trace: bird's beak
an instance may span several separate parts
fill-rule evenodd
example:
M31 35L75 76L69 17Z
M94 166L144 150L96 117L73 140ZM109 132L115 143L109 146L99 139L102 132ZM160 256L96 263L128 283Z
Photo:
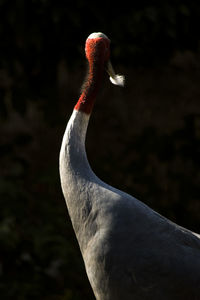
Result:
M110 59L107 64L107 66L106 70L108 73L110 77L110 81L114 84L120 86L124 86L125 82L125 79L123 75L119 75L115 74L114 70L110 61Z

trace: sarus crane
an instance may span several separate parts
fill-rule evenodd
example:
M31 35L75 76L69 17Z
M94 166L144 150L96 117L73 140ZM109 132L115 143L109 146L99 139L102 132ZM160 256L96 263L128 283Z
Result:
M200 299L200 235L184 228L172 222L132 196L105 183L96 176L89 165L85 148L85 139L87 128L93 105L101 83L104 70L108 71L111 80L114 84L123 85L123 77L115 74L109 59L110 55L110 41L104 33L93 33L86 39L85 50L89 65L87 78L83 86L81 94L70 118L65 131L60 152L60 175L62 188L72 223L80 248L89 280L97 300L140 300L148 299L159 300L163 299L174 300L191 300Z

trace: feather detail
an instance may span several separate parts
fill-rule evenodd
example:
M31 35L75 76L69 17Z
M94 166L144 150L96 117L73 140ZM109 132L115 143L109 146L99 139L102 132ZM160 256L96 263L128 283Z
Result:
M111 82L115 85L122 86L123 87L125 83L125 77L122 75L117 75L117 74L113 77L110 76L109 78Z
M111 82L115 85L122 86L124 86L125 82L125 77L122 75L115 74L115 72L110 61L110 59L107 64L107 71L110 77L109 77Z

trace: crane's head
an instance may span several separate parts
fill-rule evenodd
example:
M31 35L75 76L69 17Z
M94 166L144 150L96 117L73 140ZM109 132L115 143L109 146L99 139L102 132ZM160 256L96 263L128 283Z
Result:
M124 76L115 74L113 68L109 59L110 57L110 41L106 35L100 32L96 33L97 32L90 34L86 41L85 49L86 55L87 58L89 62L97 62L97 61L105 65L108 73L110 77L111 82L116 85L123 86L124 84Z

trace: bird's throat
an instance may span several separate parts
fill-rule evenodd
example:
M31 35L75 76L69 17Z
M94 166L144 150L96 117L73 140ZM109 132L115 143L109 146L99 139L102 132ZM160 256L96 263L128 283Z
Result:
M100 60L99 62L91 63L89 61L89 69L85 82L84 82L81 95L74 109L80 111L81 111L87 114L91 114L96 97L97 94L102 80L104 65Z

